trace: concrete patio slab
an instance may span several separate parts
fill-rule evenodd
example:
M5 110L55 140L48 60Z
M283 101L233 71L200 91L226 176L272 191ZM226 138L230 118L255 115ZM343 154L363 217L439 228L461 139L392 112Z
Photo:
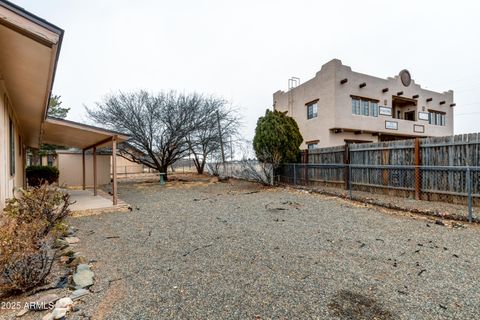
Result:
M81 211L97 209L116 208L119 206L113 206L111 197L107 194L103 192L99 192L97 196L94 196L93 191L89 190L64 190L70 194L70 200L75 203L70 206L70 210L74 212L77 211ZM124 205L124 203L121 204Z

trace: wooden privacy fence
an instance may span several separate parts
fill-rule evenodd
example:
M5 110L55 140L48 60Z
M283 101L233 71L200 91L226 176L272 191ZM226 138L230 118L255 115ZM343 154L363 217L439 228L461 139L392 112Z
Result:
M473 196L475 205L480 205L480 133L442 137L423 138L375 143L356 144L302 151L302 163L292 167L283 167L281 175L290 184L295 177L295 183L310 185L327 185L370 192L380 192L397 196L415 197L416 199L445 201L464 204L469 193Z

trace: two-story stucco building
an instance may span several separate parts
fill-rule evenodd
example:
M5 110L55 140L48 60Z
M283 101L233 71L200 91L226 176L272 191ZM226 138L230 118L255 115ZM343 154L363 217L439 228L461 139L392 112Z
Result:
M403 69L397 77L384 79L352 71L350 67L342 64L341 60L335 59L323 65L315 77L300 85L290 88L287 92L278 91L273 94L274 109L287 114L296 120L304 139L301 149L333 146L350 143L376 142L417 137L453 135L453 90L441 93L423 89L411 79L410 73Z

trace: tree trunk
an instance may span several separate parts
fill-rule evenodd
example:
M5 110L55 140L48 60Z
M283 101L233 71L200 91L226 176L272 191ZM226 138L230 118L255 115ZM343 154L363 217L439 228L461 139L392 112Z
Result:
M203 169L201 165L199 160L195 154L194 157L193 161L196 168L198 174L203 174Z
M164 174L163 176L166 182L168 179L168 165L160 165L159 169L159 173L163 173Z
M205 160L201 160L203 161L201 162L199 168L197 170L199 174L203 174L204 173L205 163L206 163Z

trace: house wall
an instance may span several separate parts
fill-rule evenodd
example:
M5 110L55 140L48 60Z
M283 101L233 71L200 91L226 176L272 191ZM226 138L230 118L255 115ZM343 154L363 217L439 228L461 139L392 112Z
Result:
M335 59L323 65L315 77L287 92L281 91L275 92L273 96L275 110L281 111L294 118L298 124L304 140L301 146L302 149L306 148L309 141L318 141L318 147L327 147L345 144L345 140L351 140L369 142L379 142L379 135L416 136L445 136L453 134L453 108L449 105L453 104L453 90L441 93L423 89L412 80L409 86L405 87L398 76L391 78L383 79L364 74L353 72L350 67L342 64L340 60ZM392 97L397 95L399 91L404 91L400 97L411 98L416 95L417 106L410 109L415 112L417 121L398 119L380 114L376 117L352 114L352 95L372 99L378 100L378 106L392 107ZM431 125L426 121L418 119L418 112L427 112L431 110L445 112L446 126ZM318 99L318 117L307 120L307 103ZM385 120L397 122L399 130L390 130L385 127ZM425 132L421 133L414 131L414 125L423 126ZM366 86L360 89L359 85L365 81ZM339 83L343 79L349 80L344 84ZM381 91L385 88L389 88L387 93ZM441 100L446 102L440 106ZM429 97L432 101L426 102Z
M69 187L75 187L82 186L83 181L82 170L82 153L57 153L57 166L59 170L59 185ZM110 183L110 155L97 155L97 181L98 185L102 185ZM93 186L93 156L88 153L85 157L85 162L86 186Z
M335 113L335 70L332 65L325 64L314 78L304 83L288 92L277 91L274 95L274 109L283 112L287 111L287 115L293 117L296 121L299 127L304 140L301 146L302 150L307 147L306 142L310 141L319 140L319 146L327 146L331 144L329 131L328 128L334 127ZM311 119L307 119L307 108L306 104L318 99L318 116ZM293 108L289 108L289 99Z
M144 171L144 166L141 164L136 163L128 160L123 157L117 155L116 160L117 170L117 174L120 176L131 173L143 173ZM113 167L111 165L111 171Z
M22 132L21 127L17 119L13 106L12 106L8 97L8 93L2 80L0 80L0 209L4 209L5 199L13 197L15 188L24 186L24 178L25 160L24 162L25 149L22 142ZM10 172L10 143L9 122L11 118L14 124L15 160L15 174L11 175Z

